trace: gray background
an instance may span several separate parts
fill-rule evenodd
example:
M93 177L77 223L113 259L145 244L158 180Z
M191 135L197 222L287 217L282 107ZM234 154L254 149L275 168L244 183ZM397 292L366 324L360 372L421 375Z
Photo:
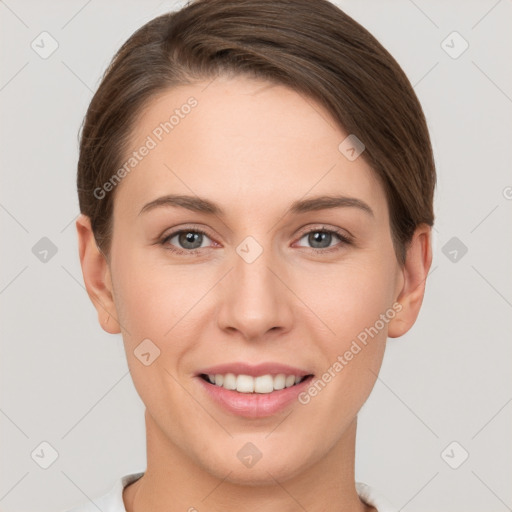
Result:
M415 326L402 338L389 340L381 373L371 396L360 413L355 477L379 489L398 509L406 511L504 511L512 508L512 391L511 380L512 274L511 200L512 82L512 1L388 1L350 0L336 3L371 31L402 65L422 102L432 135L438 172L434 259L422 310ZM2 231L0 273L1 333L1 430L0 509L6 512L24 510L59 511L107 492L121 475L145 469L145 437L142 404L130 379L120 335L112 336L101 330L83 285L74 222L79 210L75 186L78 129L101 74L116 50L139 26L157 15L185 4L169 1L37 1L0 0L1 67L0 86L1 152L0 226ZM58 49L45 60L30 45L45 30L58 42ZM40 467L43 457L30 456L46 440L59 455L47 470ZM38 242L46 236L58 250L41 262ZM457 31L470 47L455 59L464 42L451 32ZM456 469L463 457L466 450L470 457Z

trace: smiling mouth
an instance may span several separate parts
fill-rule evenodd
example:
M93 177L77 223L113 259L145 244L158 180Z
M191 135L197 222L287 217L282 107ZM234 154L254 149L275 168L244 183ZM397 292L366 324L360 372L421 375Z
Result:
M240 393L251 394L268 394L295 386L305 381L314 377L314 375L310 374L303 376L281 374L273 375L268 374L255 377L242 374L236 375L232 373L226 374L218 374L214 375L200 374L199 377L211 385Z

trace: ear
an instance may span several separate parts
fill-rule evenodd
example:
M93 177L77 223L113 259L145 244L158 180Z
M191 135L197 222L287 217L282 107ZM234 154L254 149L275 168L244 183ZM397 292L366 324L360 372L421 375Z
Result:
M396 299L403 307L394 318L388 323L388 336L392 338L400 337L408 331L414 324L418 316L425 292L426 279L432 262L431 233L431 227L425 224L421 224L416 229L410 244L407 250L405 263L401 271L403 284Z
M91 226L90 217L80 214L76 222L79 246L79 254L83 277L85 285L88 295L97 311L99 323L104 330L109 333L114 334L121 333L120 328L117 318L117 313L113 297L110 269L107 261L102 252L98 249Z

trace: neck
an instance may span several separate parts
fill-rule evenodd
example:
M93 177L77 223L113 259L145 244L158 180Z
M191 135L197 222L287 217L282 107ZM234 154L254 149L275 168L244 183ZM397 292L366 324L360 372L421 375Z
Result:
M327 456L313 462L304 469L291 475L285 470L286 477L280 472L278 479L269 470L265 471L266 477L260 477L256 481L240 482L230 477L231 471L224 475L216 476L163 434L146 410L147 469L141 478L124 489L123 498L127 512L141 512L148 509L153 512L198 511L207 509L213 512L227 512L243 510L247 512L295 512L300 509L310 512L376 512L374 508L362 502L356 492L354 476L355 445L357 418L350 424L337 443L328 452Z

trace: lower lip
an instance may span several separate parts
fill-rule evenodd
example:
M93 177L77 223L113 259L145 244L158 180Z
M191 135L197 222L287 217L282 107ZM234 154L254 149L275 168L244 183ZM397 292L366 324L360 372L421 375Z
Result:
M216 403L233 414L249 418L258 418L271 416L284 409L295 400L297 400L297 396L308 387L313 376L308 377L300 383L290 387L264 394L262 393L243 393L232 390L228 390L221 386L216 385L206 381L197 375L197 378L209 397Z

